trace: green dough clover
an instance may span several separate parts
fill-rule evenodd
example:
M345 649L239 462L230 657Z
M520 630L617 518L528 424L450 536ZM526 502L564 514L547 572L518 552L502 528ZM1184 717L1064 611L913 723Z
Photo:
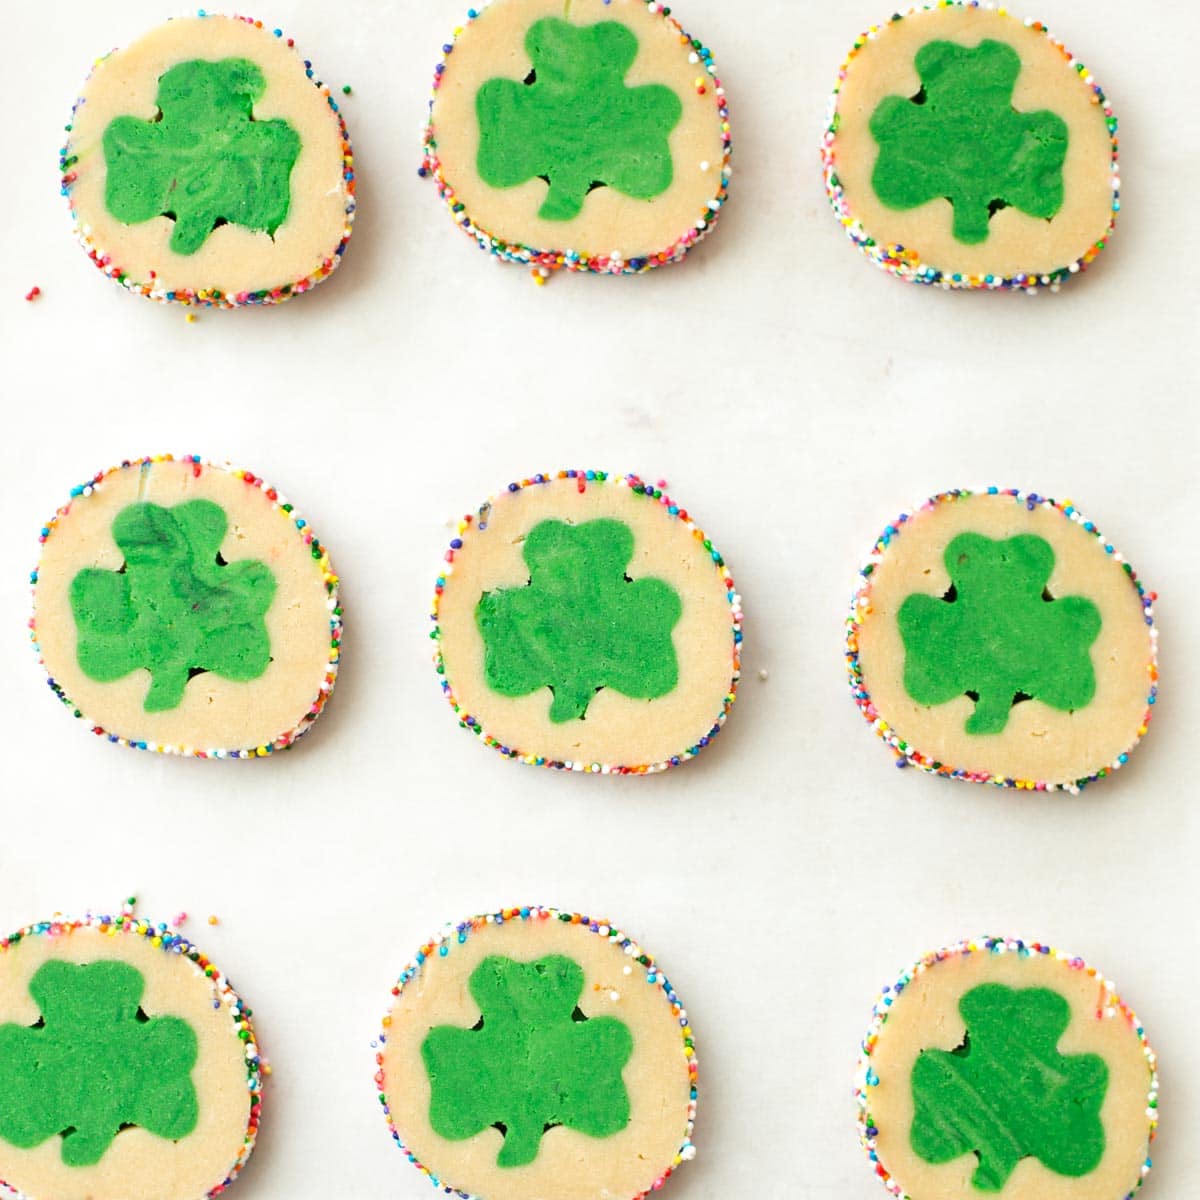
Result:
M198 1122L198 1100L190 1075L199 1054L195 1030L184 1020L171 1016L148 1017L139 1007L146 981L140 972L124 962L104 961L82 965L52 959L41 966L28 985L42 1015L33 1028L10 1023L0 1026L0 1138L19 1148L32 1149L55 1135L61 1135L61 1159L69 1167L88 1167L99 1163L123 1127L136 1126L160 1137L177 1141L192 1133Z
M431 1087L430 1124L439 1137L464 1141L490 1127L499 1127L504 1139L496 1164L503 1168L525 1166L536 1159L544 1132L560 1125L599 1139L624 1130L630 1119L630 1100L621 1074L634 1049L629 1026L614 1017L586 1018L577 1006L584 987L584 970L570 958L555 954L525 964L502 956L487 956L470 975L469 989L483 1016L473 1029L439 1025L430 1031L420 1049Z
M1000 541L970 532L956 536L945 549L944 562L953 584L944 598L913 592L903 602L896 617L905 649L904 686L909 696L921 705L940 705L968 693L977 703L965 727L969 734L998 734L1005 730L1013 703L1033 698L1057 710L1072 711L1086 707L1094 698L1096 683L1089 648L1099 634L1102 619L1094 602L1080 595L1054 599L1046 587L1055 563L1054 549L1044 538L1027 534Z
M120 571L86 567L71 580L70 601L78 632L76 656L83 672L98 682L113 682L142 667L153 677L143 704L148 713L177 708L190 677L205 670L238 682L256 679L266 671L272 651L264 617L274 598L276 580L267 564L250 559L226 564L219 554L227 526L225 510L209 500L192 500L167 508L146 501L124 507L113 521L112 536L126 559Z
M231 223L273 235L287 217L290 205L290 175L302 148L299 135L285 119L256 120L252 108L267 90L263 72L254 62L236 57L214 62L194 60L174 65L161 76L157 93L158 117L149 121L131 116L116 117L106 128L102 142L107 166L105 201L110 214L125 224L136 224L164 215L175 218L169 247L181 256L197 252L218 224Z
M654 699L670 692L678 682L678 667L671 632L683 612L680 597L671 585L657 578L629 579L624 572L634 554L634 534L623 522L603 517L576 525L547 519L534 526L524 542L523 555L530 572L529 586L484 592L476 608L476 621L485 645L485 677L488 685L503 696L520 697L549 686L554 694L549 716L555 724L584 718L595 693L605 686L632 698Z
M871 182L879 201L892 209L909 209L941 197L953 205L953 235L962 244L978 244L988 239L990 215L1001 207L1012 206L1033 217L1050 219L1061 209L1064 195L1063 168L1068 142L1068 126L1052 111L1018 112L1011 101L1022 63L1017 51L1004 42L985 40L972 49L947 41L931 41L920 48L914 62L923 85L917 97L885 96L870 118L870 131L880 147Z
M668 190L674 175L668 136L682 117L682 102L671 88L660 83L629 87L623 82L638 53L638 39L628 27L612 20L580 27L558 18L544 18L531 25L524 42L534 68L523 83L497 77L482 84L475 101L481 134L476 167L484 182L495 188L510 188L540 176L550 187L538 215L544 220L567 221L578 216L589 190L606 185L635 199L648 200Z
M1060 1054L1055 1047L1072 1022L1069 1002L1057 992L1042 988L1015 989L999 984L982 984L963 995L958 1006L968 1030L963 1045L954 1051L922 1050L910 1074L914 1113L909 1142L919 1158L938 1166L973 1152L978 1160L971 1184L982 1192L1000 1192L1021 1160L1032 1156L1055 1174L1078 1178L1094 1171L1104 1155L1106 1140L1100 1114L1108 1083L1108 1066L1098 1054Z

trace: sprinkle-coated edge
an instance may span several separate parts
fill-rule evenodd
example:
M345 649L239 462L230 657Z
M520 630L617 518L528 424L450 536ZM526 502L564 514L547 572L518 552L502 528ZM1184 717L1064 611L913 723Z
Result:
M740 596L723 558L689 514L665 493L665 480L653 486L635 475L592 470L572 469L541 474L508 484L506 490L490 497L475 514L467 514L457 523L456 532L444 556L446 564L437 580L430 613L434 627L430 634L436 645L434 663L444 695L457 716L461 727L479 736L485 744L510 759L545 768L601 775L645 775L659 773L694 758L719 735L735 700L740 678L743 616ZM720 711L708 732L698 742L663 761L651 764L623 765L554 760L503 744L489 733L476 716L466 711L459 703L446 672L441 642L442 634L439 618L441 599L458 554L463 550L463 536L472 529L484 533L493 504L528 487L541 486L565 479L575 479L580 494L591 484L631 488L632 492L660 505L671 519L681 520L709 555L724 584L731 617L731 680Z
M487 0L468 11L465 25L456 26L450 40L442 46L443 57L435 69L423 140L423 159L417 175L435 180L439 195L460 228L475 240L478 246L501 261L530 266L535 283L544 283L551 273L561 270L609 275L638 275L664 264L679 262L714 228L728 198L731 167L732 147L727 100L711 50L685 30L671 14L671 6L651 0L645 5L651 15L660 14L667 25L675 31L699 73L693 84L699 95L711 90L721 124L723 151L719 188L697 217L693 225L682 232L676 241L657 253L627 259L617 250L607 254L585 255L570 249L541 250L516 242L507 242L476 224L445 177L438 154L433 112L440 87L459 37L495 0Z
M871 1024L861 1045L854 1092L857 1109L857 1126L861 1145L873 1165L875 1173L895 1200L914 1200L879 1159L877 1149L878 1128L871 1112L871 1091L879 1082L871 1061L893 1006L909 984L926 971L948 960L976 953L1004 954L1013 953L1023 957L1037 955L1053 957L1067 968L1082 971L1097 979L1101 989L1096 1012L1097 1020L1123 1020L1137 1036L1148 1067L1149 1087L1147 1095L1148 1143L1155 1141L1158 1124L1158 1087L1157 1058L1136 1015L1121 999L1113 985L1082 959L1042 943L988 936L959 943L925 955L901 974L896 983L884 989L874 1007ZM1123 1199L1130 1200L1143 1184L1152 1166L1148 1155L1141 1168L1139 1177Z
M69 205L75 236L93 264L109 278L134 294L156 301L209 308L232 309L255 305L279 304L310 290L329 276L339 266L351 236L356 210L356 190L353 152L344 118L328 86L316 78L311 61L304 59L304 72L325 98L338 126L342 158L342 177L346 191L345 224L337 247L303 278L254 291L225 292L219 289L167 289L156 282L153 271L148 281L134 280L92 237L90 227L81 221L73 198L73 186L77 177L73 169L78 160L72 151L70 135L78 108L87 98L81 95L72 107L71 121L66 127L68 137L59 154L60 191ZM200 9L197 17L241 21L283 40L281 28L267 29L261 21L246 16L215 14ZM113 53L115 49L95 61L93 70ZM296 49L291 37L285 39L288 48Z
M1121 769L1146 732L1157 700L1158 686L1157 632L1153 608L1158 594L1147 591L1133 568L1096 527L1068 500L1061 502L1032 493L990 487L972 490L957 489L937 494L912 511L901 513L879 536L866 563L859 571L859 584L850 604L845 641L845 656L852 695L863 716L897 756L896 766L912 766L939 776L1009 788L1049 792L1061 790L1077 795L1087 784ZM893 540L900 536L906 523L947 503L952 503L976 495L1008 497L1032 510L1039 507L1054 510L1092 536L1112 560L1119 564L1138 594L1149 639L1147 708L1133 741L1112 762L1095 770L1093 774L1066 783L1015 779L968 770L933 760L902 739L878 711L863 681L858 644L858 631L870 613L871 578Z
M917 250L897 244L879 244L853 214L837 174L837 133L840 120L838 105L841 88L853 61L867 43L878 39L888 26L915 15L944 8L980 8L1010 17L1007 8L974 0L939 0L892 15L884 25L873 25L858 37L839 69L838 80L828 106L828 115L820 149L826 191L829 202L849 238L877 267L903 280L950 290L973 289L1023 291L1033 294L1044 288L1057 293L1062 283L1087 269L1111 238L1120 206L1118 123L1108 99L1090 71L1056 39L1042 22L1027 18L1021 22L1027 28L1042 33L1092 94L1091 102L1102 108L1110 137L1112 201L1109 223L1102 237L1088 248L1079 259L1044 274L1019 273L1013 276L945 272L922 261Z
M165 953L188 958L211 981L214 1007L224 1006L232 1022L236 1035L245 1048L249 1110L243 1144L223 1179L203 1194L203 1200L210 1200L225 1193L244 1167L255 1145L260 1121L264 1078L271 1071L259 1049L252 1022L252 1012L238 995L229 981L191 941L164 923L155 924L134 915L132 899L115 915L86 914L79 918L68 918L57 914L50 920L28 925L0 940L0 966L5 952L30 936L65 937L80 929L95 929L99 934L114 937L119 933L143 937ZM15 1200L48 1200L44 1197L33 1197L0 1180L0 1195Z
M99 472L90 479L72 488L70 500L56 511L40 530L39 543L44 545L74 505L102 489L107 478L120 471L134 469L149 471L156 463L190 463L196 478L206 469L230 474L263 493L273 509L291 524L307 546L322 576L329 610L330 644L328 667L318 692L295 727L279 734L269 743L257 746L232 748L202 748L129 739L109 732L82 712L46 668L38 641L36 623L36 596L40 565L29 575L35 610L29 620L30 638L39 662L47 672L49 687L75 717L87 721L93 733L113 743L135 749L202 759L245 759L265 757L290 746L310 729L323 709L333 691L339 666L342 634L342 610L339 600L339 578L333 571L326 548L314 535L307 521L285 497L263 479L232 465L209 462L196 455L176 456L169 454L128 460Z
M694 1158L696 1153L693 1137L698 1095L698 1064L693 1033L683 1003L653 956L609 921L542 906L516 906L455 923L448 923L419 949L413 961L406 965L391 991L392 1003L382 1022L382 1029L373 1045L375 1066L374 1081L379 1101L392 1139L410 1162L439 1190L462 1200L486 1200L482 1196L462 1191L440 1178L408 1148L395 1124L388 1101L384 1062L384 1052L396 999L430 959L447 957L456 944L464 944L472 933L489 925L499 925L516 920L531 922L554 921L576 926L606 940L625 954L630 960L646 969L645 983L659 990L678 1024L690 1082L690 1094L685 1127L680 1146L670 1163L646 1190L619 1200L641 1200L660 1189L681 1164Z

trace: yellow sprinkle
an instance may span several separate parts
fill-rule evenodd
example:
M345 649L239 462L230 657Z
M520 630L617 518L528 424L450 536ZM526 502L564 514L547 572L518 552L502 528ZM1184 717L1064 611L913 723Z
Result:
M211 926L215 926L219 924L219 918L215 915L210 915L208 918L208 924Z

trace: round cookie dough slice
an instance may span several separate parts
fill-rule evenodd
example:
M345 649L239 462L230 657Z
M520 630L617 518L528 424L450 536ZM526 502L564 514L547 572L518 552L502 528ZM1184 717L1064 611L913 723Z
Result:
M689 515L657 485L602 471L567 470L514 482L459 523L436 588L432 614L442 688L462 724L504 755L537 766L606 774L648 774L694 758L720 732L734 700L740 671L742 604L724 560Z
M295 507L266 482L244 470L207 463L194 456L129 460L72 489L72 499L41 529L42 557L33 577L34 612L30 636L60 700L107 740L135 748L202 758L250 758L287 747L312 726L332 692L340 659L341 618L337 580L325 549Z
M896 15L861 36L840 69L822 149L826 189L834 211L853 242L879 267L906 280L948 288L1051 289L1088 265L1107 244L1119 207L1116 119L1095 78L1039 22L1018 20L1004 10L951 0Z
M170 21L96 63L75 104L61 156L62 189L69 202L78 239L100 270L129 290L155 300L225 308L281 302L311 289L338 266L351 234L355 208L353 156L343 117L329 91L279 31L247 18L203 15Z
M190 941L166 927L138 919L127 909L118 915L43 921L0 941L0 1192L25 1200L202 1200L224 1192L244 1166L254 1146L260 1120L263 1070L249 1012L223 975Z
M1043 944L988 937L927 954L881 995L862 1048L856 1092L860 1138L878 1176L897 1200L1106 1200L1129 1200L1150 1170L1149 1150L1157 1129L1157 1061L1139 1021L1107 980L1082 960Z
M425 137L422 176L432 176L455 221L485 250L503 260L531 265L536 282L559 268L608 274L636 274L680 259L714 227L728 194L731 143L725 94L709 49L684 31L668 5L637 0L490 0L457 29L436 72Z
M605 921L542 907L519 907L449 925L423 947L399 978L379 1042L375 1080L391 1134L406 1156L440 1189L471 1200L638 1200L659 1189L681 1163L693 1157L697 1067L692 1031L681 1001L655 960L636 942Z
M993 487L982 492L952 491L935 496L914 512L903 514L883 531L860 575L848 622L846 654L853 695L865 718L897 754L899 763L947 777L1017 788L1073 791L1120 768L1145 732L1157 695L1157 634L1153 622L1153 600L1127 562L1071 503Z

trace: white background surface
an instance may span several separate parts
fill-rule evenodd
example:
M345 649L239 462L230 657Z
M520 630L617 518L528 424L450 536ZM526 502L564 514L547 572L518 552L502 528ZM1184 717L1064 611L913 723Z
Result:
M633 280L559 278L537 290L522 269L495 266L456 230L415 168L431 67L467 0L396 3L263 1L263 22L281 25L333 86L354 85L344 106L356 150L361 212L344 267L314 294L275 310L200 314L143 303L106 282L73 244L55 170L64 121L92 58L173 13L163 1L5 3L9 116L0 128L0 379L7 421L0 449L6 567L0 577L0 721L8 734L0 831L0 925L10 929L58 910L113 909L132 891L153 920L188 909L190 932L247 996L274 1067L259 1148L236 1191L239 1200L420 1198L434 1193L390 1143L373 1093L370 1045L396 973L443 921L517 902L542 902L609 916L654 950L690 1006L701 1060L700 1156L667 1187L674 1200L744 1197L867 1200L884 1195L856 1144L850 1091L858 1044L878 989L923 950L987 930L1043 939L1086 956L1119 984L1161 1052L1163 1126L1147 1197L1194 1196L1198 1103L1195 729L1198 633L1195 213L1200 184L1194 4L1041 0L1036 11L1098 75L1121 119L1124 212L1113 244L1090 273L1056 296L952 295L904 286L867 266L828 214L815 149L834 72L857 32L890 12L885 1L679 0L678 15L713 48L733 109L736 179L722 229L684 264ZM724 552L746 601L746 678L726 731L697 762L649 781L567 777L506 763L457 728L429 665L427 606L452 520L512 478L571 465L663 476ZM989 482L1073 499L1126 553L1160 600L1163 694L1149 737L1125 771L1077 797L1016 795L896 771L849 700L841 654L842 619L858 565L882 524L933 490ZM308 512L344 580L347 649L335 700L310 737L288 754L253 764L186 762L103 745L53 700L25 641L37 529L78 481L120 458L169 450L230 459L277 484Z

